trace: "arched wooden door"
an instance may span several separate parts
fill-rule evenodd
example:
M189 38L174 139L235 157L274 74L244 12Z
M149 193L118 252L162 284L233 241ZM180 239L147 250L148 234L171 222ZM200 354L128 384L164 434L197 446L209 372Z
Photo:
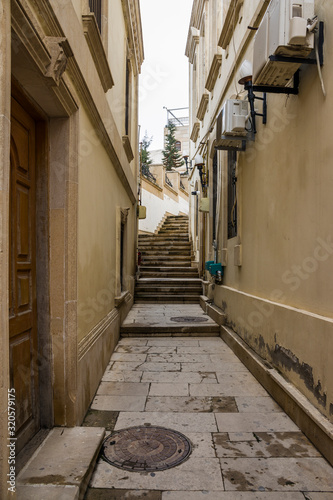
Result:
M16 399L16 422L17 452L28 442L39 429L39 406L37 357L38 349L37 326L36 283L36 206L35 183L35 122L16 100L12 98L11 153L10 203L10 229L9 308L10 386L15 389Z

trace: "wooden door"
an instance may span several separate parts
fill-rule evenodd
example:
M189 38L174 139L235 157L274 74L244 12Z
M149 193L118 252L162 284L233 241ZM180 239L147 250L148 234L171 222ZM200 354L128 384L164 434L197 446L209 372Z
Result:
M27 443L39 429L39 399L38 395L37 336L36 277L36 229L35 216L36 212L35 189L35 122L16 100L12 99L11 155L10 200L10 257L9 280L10 295L9 308L10 381L11 387L15 389L16 399L16 423L17 453Z

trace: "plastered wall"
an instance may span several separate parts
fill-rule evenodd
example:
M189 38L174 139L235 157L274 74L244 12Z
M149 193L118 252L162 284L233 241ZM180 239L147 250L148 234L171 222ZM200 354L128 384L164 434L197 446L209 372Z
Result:
M248 144L246 152L238 153L237 183L238 234L235 238L227 239L227 153L220 155L222 166L220 186L222 192L219 245L219 258L225 266L223 286L216 286L211 291L215 304L225 311L228 324L258 353L281 371L287 379L293 382L323 414L332 420L333 410L333 376L331 358L333 333L333 286L331 278L333 271L333 254L332 197L333 179L332 166L333 150L329 127L333 96L332 91L333 75L329 62L332 57L333 4L317 1L314 10L325 24L324 66L322 70L327 96L323 96L316 66L303 66L300 75L300 91L298 96L268 95L268 113L266 126L258 116L255 142ZM234 40L222 54L222 62L196 144L192 144L192 155L215 121L225 99L234 97L237 91L242 99L247 97L237 79L242 60L253 58L253 36L246 27L254 23L264 6L264 1L244 2L234 34ZM204 244L207 255L212 255L211 231L207 228ZM208 136L209 146L214 142L216 128ZM261 113L261 103L257 100L256 106ZM212 161L207 158L209 169Z

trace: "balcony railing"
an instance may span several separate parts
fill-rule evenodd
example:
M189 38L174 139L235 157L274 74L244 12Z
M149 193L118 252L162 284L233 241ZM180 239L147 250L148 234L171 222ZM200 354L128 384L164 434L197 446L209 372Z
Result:
M150 172L149 168L150 167L144 164L142 166L142 176L144 177L151 182L155 184L157 184L157 178Z
M173 185L167 174L165 174L165 181L166 185L167 185L172 188L173 188Z

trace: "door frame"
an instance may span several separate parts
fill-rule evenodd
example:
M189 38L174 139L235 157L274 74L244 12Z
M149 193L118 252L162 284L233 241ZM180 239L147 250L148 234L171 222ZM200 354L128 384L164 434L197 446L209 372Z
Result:
M49 175L48 118L29 98L23 91L17 81L12 78L11 95L35 121L36 146L35 151L35 179L36 201L36 250L35 254L36 264L36 273L37 331L38 345L37 362L39 374L39 409L40 427L49 428L53 426L52 368L52 348L50 326L50 280L49 259L50 255L49 244Z

